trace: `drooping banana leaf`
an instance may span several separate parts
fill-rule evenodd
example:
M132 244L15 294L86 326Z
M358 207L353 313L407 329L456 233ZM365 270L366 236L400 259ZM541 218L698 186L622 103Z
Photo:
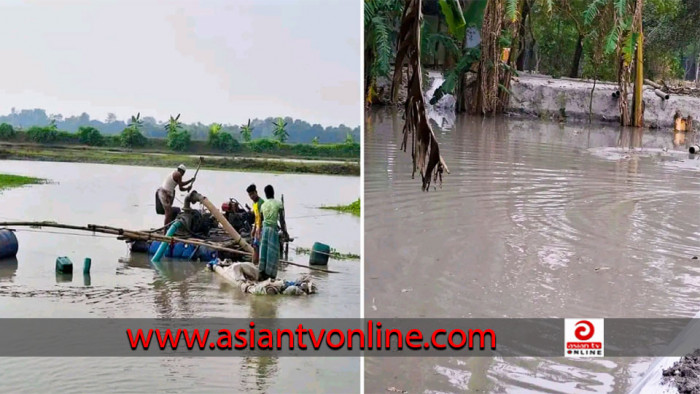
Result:
M449 171L439 152L438 142L428 121L426 114L422 88L422 72L420 60L421 54L420 39L422 14L422 0L406 0L400 26L392 87L392 100L396 99L404 70L404 64L408 69L408 78L407 95L405 105L405 120L403 132L403 141L401 147L406 152L409 134L412 138L413 175L419 169L422 179L422 190L427 191L432 181L442 183L442 174Z
M478 47L467 49L463 56L459 60L453 69L449 70L444 73L444 82L435 90L429 104L433 105L439 101L445 94L454 94L455 87L456 87L460 77L464 75L472 66L474 63L479 61L480 57L480 48Z
M460 5L458 0L439 0L439 4L446 21L448 27L448 31L456 38L460 40L464 39L466 31L466 22Z
M468 27L472 26L481 29L483 20L484 12L486 6L487 0L476 0L470 2L466 7L464 11L464 15L465 21Z

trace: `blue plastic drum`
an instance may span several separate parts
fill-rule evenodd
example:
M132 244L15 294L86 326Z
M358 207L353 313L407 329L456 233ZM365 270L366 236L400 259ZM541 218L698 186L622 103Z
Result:
M18 242L16 237L12 231L4 229L0 229L0 259L11 257L15 257L17 253L18 249Z

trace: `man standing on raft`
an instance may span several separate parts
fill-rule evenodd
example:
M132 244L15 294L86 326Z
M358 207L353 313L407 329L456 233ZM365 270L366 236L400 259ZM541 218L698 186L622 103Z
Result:
M263 223L259 255L259 280L262 281L269 278L276 279L277 269L280 254L279 229L281 228L284 238L288 239L288 234L284 214L284 209L282 203L274 199L274 190L271 185L267 185L264 189L266 199L261 207ZM280 227L277 226L279 221Z
M191 187L185 187L194 181L194 177L187 181L183 181L183 176L186 172L186 168L184 164L180 164L174 172L168 175L161 186L157 189L156 196L156 210L158 214L165 214L164 225L167 225L175 219L176 214L173 208L173 203L175 195L175 187L179 186L180 191L187 192L191 190Z

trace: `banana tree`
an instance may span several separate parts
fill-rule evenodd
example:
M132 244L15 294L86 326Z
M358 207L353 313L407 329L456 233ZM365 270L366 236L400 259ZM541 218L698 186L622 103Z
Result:
M365 101L369 106L377 94L376 87L376 79L380 76L389 76L395 38L395 29L398 23L398 19L401 15L402 5L402 0L364 0L364 16L365 88Z
M179 121L180 115L179 113L176 117L170 116L168 123L164 126L168 134L176 133L177 132L182 128L182 123Z
M278 141L282 143L287 142L289 135L286 130L287 122L285 122L283 118L279 117L277 121L273 123L274 127L273 134Z
M140 112L134 116L132 115L130 119L128 127L134 131L139 132L143 127L143 122L140 118Z
M251 122L249 118L248 121L246 125L242 125L240 129L240 132L242 137L245 142L250 142L252 137L252 134L254 127L251 126Z
M617 57L617 77L620 94L618 100L618 104L620 115L620 122L622 126L632 125L629 109L628 94L635 51L639 50L638 56L641 61L642 53L642 44L641 29L643 0L594 0L584 12L584 23L597 29L609 30L605 38L604 49L605 54L615 53ZM641 125L642 119L641 91L642 77L642 66L640 61L637 65L637 92L635 96L636 106L634 124Z

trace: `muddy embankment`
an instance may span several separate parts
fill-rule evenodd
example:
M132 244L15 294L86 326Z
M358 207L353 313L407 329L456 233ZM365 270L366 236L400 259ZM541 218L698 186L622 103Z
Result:
M617 98L612 95L619 90L616 84L605 82L596 82L591 103L591 91L593 87L593 81L567 78L556 79L546 76L527 74L523 73L512 82L511 87L512 93L508 108L509 112L531 115L546 118L582 120L588 120L590 108L591 120L618 123L620 118ZM673 127L674 121L674 115L678 110L683 118L691 115L693 119L700 119L700 98L691 96L669 94L669 99L663 99L655 94L653 87L645 85L643 93L645 126L652 128L664 128ZM632 92L629 96L630 107L632 102Z
M507 109L507 113L525 116L534 116L546 119L573 121L588 121L589 117L595 122L619 123L618 99L612 95L619 90L616 83L596 81L591 102L591 93L594 83L590 80L560 78L556 79L549 76L522 73L513 79L510 89L512 94ZM669 99L663 99L656 94L653 87L645 85L643 98L644 102L644 123L647 128L671 128L674 124L674 116L678 110L682 117L692 116L696 123L700 116L700 97L669 93ZM447 94L433 106L428 107L430 116L440 124L451 123L455 100L453 96ZM426 102L430 100L434 91L443 81L442 72L429 70L424 82ZM389 78L377 78L378 104L388 103L391 84ZM399 90L398 102L405 101L405 88ZM630 90L629 97L630 107L632 102L632 94Z

